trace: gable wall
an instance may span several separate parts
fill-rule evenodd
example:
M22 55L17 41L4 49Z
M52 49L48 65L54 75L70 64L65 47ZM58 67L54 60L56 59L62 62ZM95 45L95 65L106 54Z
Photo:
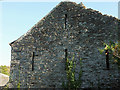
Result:
M79 61L81 57L82 59L82 69L83 73L82 78L82 86L80 87L97 87L100 82L101 86L102 87L108 87L108 84L111 85L107 78L112 78L110 79L114 81L119 78L118 73L118 72L115 65L111 65L111 68L112 72L110 71L104 70L105 66L105 55L100 55L99 51L98 53L98 48L102 48L104 42L108 43L110 39L111 40L116 42L118 38L117 31L116 27L118 26L117 22L119 21L113 17L107 16L97 12L90 9L85 9L76 4L70 3L62 3L53 10L48 16L44 18L34 26L30 32L21 40L13 45L12 47L11 74L11 81L16 81L16 79L22 83L20 87L61 87L63 81L66 80L65 69L65 49L68 49L68 58L71 59L75 54L75 58L77 67L76 71L80 72L80 66ZM32 56L33 52L35 52L34 61L34 71L32 71ZM65 14L67 14L66 25L66 30L65 27ZM15 88L16 87L18 82L12 82ZM112 77L108 76L111 73ZM20 68L20 73L19 71Z

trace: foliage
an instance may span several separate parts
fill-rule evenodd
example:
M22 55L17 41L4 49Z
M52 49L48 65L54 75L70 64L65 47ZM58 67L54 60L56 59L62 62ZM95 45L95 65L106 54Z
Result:
M72 88L76 89L74 88L80 88L81 84L81 81L82 71L80 68L79 75L78 79L75 78L76 71L75 70L76 66L76 62L74 60L74 55L72 59L73 60L69 60L67 57L66 71L67 78L67 82L65 82L67 83L63 82L63 88L74 89ZM81 60L83 59L80 59L80 67L82 65L82 61Z
M9 89L9 85L8 84L4 86L6 87L3 88L3 90L8 90Z
M20 90L20 83L19 81L17 86L18 90Z
M102 54L105 50L109 50L109 53L111 57L110 58L112 61L113 59L115 64L116 62L120 68L120 43L117 43L110 41L109 44L104 43L105 47L104 49L99 49L99 52Z
M0 73L1 73L5 74L9 76L10 74L10 67L5 65L1 65L0 68Z

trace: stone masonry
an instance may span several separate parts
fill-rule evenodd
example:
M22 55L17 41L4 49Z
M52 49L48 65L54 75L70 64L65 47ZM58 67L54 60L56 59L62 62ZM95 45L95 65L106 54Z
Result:
M10 79L10 83L12 83L13 87L16 88L19 82L21 84L20 87L25 88L48 88L53 87L57 88L62 87L62 82L66 81L65 62L65 49L67 49L68 53L68 58L71 59L75 54L75 58L77 67L76 71L80 71L80 67L81 67L82 67L82 77L81 76L82 81L81 88L98 87L106 88L113 87L120 87L119 83L120 79L120 74L116 64L113 63L113 61L110 61L110 70L106 70L105 58L105 54L100 54L98 49L103 48L104 48L103 43L109 43L109 41L112 41L117 42L118 40L118 19L114 17L108 15L104 15L98 11L91 9L86 8L82 3L78 4L77 4L73 2L60 2L54 9L36 24L25 34L10 44L11 48L11 58ZM79 62L80 58L82 58L82 66L81 66ZM76 77L77 79L77 74Z

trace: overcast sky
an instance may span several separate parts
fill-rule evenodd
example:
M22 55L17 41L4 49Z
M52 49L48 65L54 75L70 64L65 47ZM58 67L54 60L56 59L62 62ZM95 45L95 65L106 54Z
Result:
M10 48L9 43L15 40L20 37L20 36L24 34L35 24L42 18L50 12L60 1L58 2L13 2L8 2L4 0L3 3L1 0L0 5L0 38L0 65L10 65L11 55L11 46ZM97 10L103 13L104 14L112 15L113 16L118 17L118 3L117 1L115 2L83 2L83 3L87 8L91 8L95 10ZM78 2L78 0L75 2L80 3L80 0ZM114 0L110 0L112 1Z

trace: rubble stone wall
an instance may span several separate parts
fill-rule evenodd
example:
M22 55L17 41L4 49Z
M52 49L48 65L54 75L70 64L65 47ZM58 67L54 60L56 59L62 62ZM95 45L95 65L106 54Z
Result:
M86 9L82 4L78 4L71 2L62 2L54 8L49 14L42 19L36 24L24 35L17 40L12 44L11 45L11 53L12 57L11 61L10 80L14 87L18 87L17 86L20 81L22 87L38 88L55 87L57 88L61 86L64 81L66 81L65 62L65 49L69 50L68 51L68 58L71 59L75 54L75 58L77 67L76 71L80 71L80 67L82 67L82 83L81 87L83 88L94 87L119 87L118 83L120 76L117 67L118 66L111 61L110 62L110 70L105 70L106 66L105 61L105 54L100 54L98 50L100 48L104 48L103 43L109 43L107 42L112 41L116 42L118 39L118 19L114 17L106 15L103 15L98 11L91 9ZM79 61L81 57L82 59L82 66L80 66L80 62ZM34 70L32 72L32 67L34 67ZM34 66L33 66L32 62L34 61ZM34 56L33 54L34 51ZM77 79L77 74L76 77Z

